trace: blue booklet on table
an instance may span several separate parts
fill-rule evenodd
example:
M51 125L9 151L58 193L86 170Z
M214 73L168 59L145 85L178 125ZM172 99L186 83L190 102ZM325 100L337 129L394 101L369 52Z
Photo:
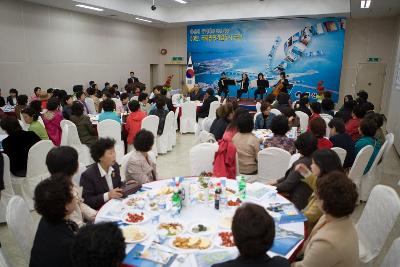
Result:
M296 207L291 203L271 203L267 208L267 210L277 213L281 216L279 222L279 224L293 223L299 222L303 222L307 221L307 219L302 212L298 211Z
M269 250L280 255L284 256L288 254L296 245L304 239L304 236L291 231L288 231L283 229L278 226L277 228L276 226L276 233L273 245L271 249Z
M164 250L152 244L145 252L144 249L146 247L140 244L136 244L132 249L126 256L122 264L123 267L168 267L173 263L177 256L178 255Z

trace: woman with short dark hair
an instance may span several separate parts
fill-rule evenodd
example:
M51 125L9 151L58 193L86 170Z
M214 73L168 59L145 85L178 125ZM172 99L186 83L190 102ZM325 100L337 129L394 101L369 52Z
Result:
M97 210L106 202L111 199L122 198L122 185L119 167L118 163L116 163L115 140L108 138L100 138L91 146L90 151L92 157L96 164L91 165L81 176L80 184L83 188L82 196L85 203L95 210Z
M142 120L146 117L146 113L141 110L140 107L140 103L135 100L131 100L128 105L131 112L128 116L126 120L125 129L128 133L127 140L128 147L129 145L128 151L130 151L134 142L136 134L140 131L142 123Z
M321 266L328 267L355 267L359 266L359 252L357 232L350 216L355 209L358 196L355 184L342 172L332 172L316 180L316 201L323 214L312 232L303 247L304 257L300 262L296 262L291 266L298 267L317 267Z
M238 258L222 263L211 265L214 267L251 267L255 266L274 267L289 267L290 265L288 261L284 258L279 256L272 257L272 258L267 255L268 250L272 247L275 236L275 224L272 218L263 207L253 203L245 203L236 210L232 223L232 233L235 244L238 249L240 254Z
M119 115L115 112L116 106L115 102L112 99L108 98L107 98L101 102L101 105L103 110L104 111L99 114L99 122L108 119L114 120L120 123L121 123L121 119Z
M25 122L25 123L29 125L28 131L32 131L38 135L41 139L42 140L49 140L49 137L44 126L38 121L39 115L33 109L29 107L21 111L21 113Z
M168 110L165 110L166 101L166 97L162 95L157 95L155 100L156 102L156 109L151 110L149 114L150 115L154 115L158 117L159 118L159 122L158 126L157 135L162 135L164 128L166 117L168 113Z
M54 175L38 184L34 191L35 209L42 217L36 233L31 253L30 262L29 267L51 267L55 266L68 267L72 266L71 257L71 250L78 227L76 223L67 218L74 211L76 204L76 200L72 193L72 184L69 178L57 176L64 176L60 174Z
M356 153L357 154L365 147L369 145L373 146L373 152L364 171L365 175L369 170L373 163L380 150L382 145L375 137L378 126L375 120L367 117L362 120L360 124L359 131L361 135L361 138L355 143L355 147Z
M18 90L14 88L11 88L9 91L9 96L7 98L7 104L13 106L15 106L17 104Z
M214 135L216 141L219 141L223 136L227 127L232 120L233 118L234 113L233 106L231 103L227 103L223 105L222 105L216 110L217 116L217 117L213 122L210 128L210 133Z
M128 161L126 172L126 181L133 180L137 182L135 183L142 184L155 181L159 178L158 177L156 169L156 163L149 153L151 151L154 144L154 135L149 131L142 129L136 135L134 142L134 146L135 150L130 157Z
M76 126L81 143L86 145L90 147L96 142L97 138L97 133L91 122L89 117L86 115L84 115L84 108L81 102L79 101L74 101L71 107L71 112L70 121L73 122Z
M309 126L312 134L317 138L318 142L318 149L322 149L326 148L329 149L333 147L333 145L331 141L325 137L327 129L325 128L327 127L326 123L324 119L320 117L318 117L311 121Z
M53 97L48 100L47 105L47 110L42 116L45 127L49 137L55 146L59 146L61 142L62 129L61 128L60 123L63 119L63 117L60 111L59 110L59 102L57 98Z
M347 134L345 130L345 124L341 118L333 118L328 124L328 125L330 129L330 139L329 139L332 143L334 147L338 147L342 148L347 151L346 156L346 157L343 164L344 169L349 168L353 165L356 155L355 152L355 145L350 135Z
M21 111L26 108L27 108L28 100L28 96L26 95L19 95L17 98L17 104L14 109L16 116L19 120L21 113Z
M255 125L254 129L256 130L261 129L270 129L272 122L276 115L270 112L272 108L271 104L268 103L263 101L261 104L261 113L256 116L255 121Z
M272 138L269 138L265 140L264 145L265 148L272 147L277 147L283 149L287 151L291 154L294 154L296 151L294 140L286 136L286 134L289 130L289 128L288 119L283 115L277 115L272 121L271 126L271 130L274 135Z

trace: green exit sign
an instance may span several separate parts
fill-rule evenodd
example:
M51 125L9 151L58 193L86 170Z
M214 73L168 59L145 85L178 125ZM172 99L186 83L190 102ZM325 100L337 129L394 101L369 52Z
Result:
M369 57L368 60L368 62L380 62L381 59L377 57Z
M172 57L172 61L183 61L183 57Z

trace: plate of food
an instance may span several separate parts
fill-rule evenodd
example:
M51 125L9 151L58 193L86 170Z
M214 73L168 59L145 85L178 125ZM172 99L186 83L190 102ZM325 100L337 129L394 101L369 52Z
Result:
M121 228L126 243L137 243L141 242L145 240L149 237L149 233L143 229L137 226L133 225L129 225Z
M170 186L163 186L165 187L161 187L157 192L158 195L168 195L173 193L174 192L174 188Z
M235 195L237 193L236 190L232 189L233 188L226 187L225 190L227 195L230 196Z
M159 224L157 229L160 230L166 230L166 236L174 236L178 235L184 231L184 227L182 223L178 222L163 222Z
M231 198L229 199L228 199L227 203L227 207L234 208L239 207L242 203L242 201L238 198L234 199L236 198Z
M226 229L231 229L233 217L232 215L225 215L221 216L221 217L218 222L218 226L221 228Z
M231 231L220 231L222 232L218 232L218 233L215 237L215 244L217 247L226 249L227 248L235 248L235 244L233 239L233 235Z
M198 191L196 197L197 195L197 200L200 202L204 202L205 200L205 193L202 189L202 191ZM214 192L211 192L211 190L209 191L208 200L209 202L214 201Z
M121 220L126 223L129 224L139 224L147 222L150 218L150 216L147 212L134 210L132 211L128 211L122 214L124 215L121 216Z
M209 235L213 233L214 231L214 227L207 223L202 222L200 223L195 223L191 224L189 228L188 227L188 231L192 234Z
M122 203L128 208L140 208L144 207L144 206L146 202L144 198L137 196L133 196L135 197L131 197L124 199Z
M178 236L170 240L170 246L175 249L181 251L189 251L200 250L202 251L210 249L212 246L212 242L210 238L201 236Z

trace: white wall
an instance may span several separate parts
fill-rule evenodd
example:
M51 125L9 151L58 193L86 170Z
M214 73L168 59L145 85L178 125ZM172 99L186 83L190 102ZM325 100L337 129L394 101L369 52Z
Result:
M150 74L150 64L157 64L159 60L159 29L69 11L13 0L0 1L0 88L3 88L3 95L8 94L8 89L12 87L18 88L21 93L32 94L34 86L38 85L43 88L56 87L71 90L73 84L82 84L86 86L89 80L95 80L102 87L105 81L117 83L121 86L125 84L131 69L144 83L149 84Z

